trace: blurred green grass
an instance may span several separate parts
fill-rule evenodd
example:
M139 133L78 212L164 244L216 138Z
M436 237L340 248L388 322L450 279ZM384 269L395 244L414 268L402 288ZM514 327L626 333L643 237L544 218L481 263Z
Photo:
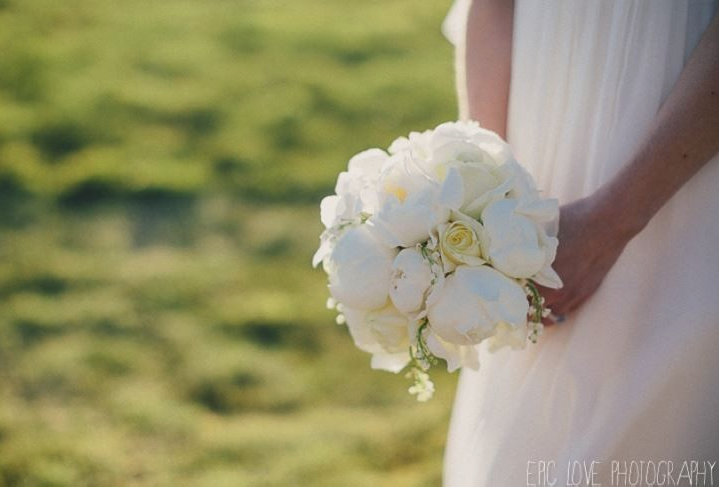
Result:
M0 485L66 485L437 486L455 377L435 373L439 393L433 402L419 406L406 392L407 381L400 376L369 370L369 357L353 347L347 332L323 306L327 295L323 273L308 266L319 236L318 205L351 155L370 146L386 147L395 136L455 118L451 50L438 29L450 1L208 0L200 1L0 0L0 389Z

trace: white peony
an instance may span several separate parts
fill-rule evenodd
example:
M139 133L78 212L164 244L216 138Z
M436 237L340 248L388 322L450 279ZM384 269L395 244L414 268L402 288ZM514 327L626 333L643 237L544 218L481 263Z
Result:
M391 265L396 255L396 251L381 244L372 234L365 224L348 230L339 238L326 262L325 269L329 273L330 291L335 299L346 306L363 309L370 309L383 307L387 303L390 281Z
M327 229L353 221L362 213L371 213L375 210L374 206L373 189L379 179L382 167L388 162L389 154L377 148L364 151L351 158L348 164L348 170L339 174L335 188L335 195L324 198L321 203L321 220Z
M427 347L433 355L446 361L448 371L453 372L461 367L467 367L475 370L479 370L479 357L478 348L473 345L458 345L445 341L430 330L425 336Z
M312 264L315 268L321 261L326 266L326 261L340 236L350 227L359 225L369 215L376 210L377 204L376 192L375 188L383 166L389 161L389 154L379 149L369 149L358 154L351 158L348 164L348 170L340 173L336 183L335 190L336 194L323 198L320 204L320 219L326 229L320 237L320 245L313 257Z
M509 147L496 133L483 129L475 122L450 122L442 124L435 129L432 135L430 145L434 162L438 164L458 162L469 163L481 163L499 166L512 157Z
M336 233L326 229L320 236L320 245L319 247L313 256L312 263L312 267L316 267L321 263L325 263L331 254L337 239ZM326 271L327 269L327 264L322 264Z
M528 304L524 289L515 281L487 266L474 267L459 266L452 275L448 276L438 297L428 308L428 317L431 329L443 340L458 345L469 345L476 344L493 335L498 326L505 324L515 328L526 328Z
M426 294L430 287L433 275L430 264L416 248L408 248L400 251L392 264L389 295L393 303L398 310L404 313L416 312L423 306Z
M355 344L359 349L372 354L372 368L398 372L404 368L410 360L409 351L409 344L408 319L390 303L383 308L367 311L345 307L343 311L349 330Z
M500 166L494 166L490 164L469 163L460 167L463 183L464 192L461 212L476 219L480 217L483 210L490 204L505 198L514 186L519 166L512 163L512 159Z
M506 323L500 323L495 329L495 334L491 337L487 339L488 349L490 352L494 352L502 348L507 347L516 350L525 349L529 330L527 325L518 327L510 325Z
M427 172L439 182L443 182L454 171L458 172L459 189L456 193L460 203L453 207L476 219L487 204L504 197L513 188L515 175L520 166L511 164L513 158L508 145L493 132L483 129L473 122L454 122L443 124L436 128L432 135L430 145L433 157L423 163Z
M479 217L483 209L491 202L503 198L511 188L511 174L490 163L471 162L463 164L457 168L461 176L463 189L461 211L475 219Z
M412 131L407 137L401 136L394 140L388 148L388 152L392 155L405 153L416 159L424 160L431 158L431 141L433 133L431 129L421 132Z
M537 223L537 218L530 212L535 209L529 205L530 214L523 212L522 202L515 199L504 199L490 204L482 213L483 230L483 251L494 268L511 277L520 278L533 278L537 275L539 284L561 287L561 281L550 267L555 257L558 242L556 238L548 236L542 226Z
M451 210L442 201L443 187L424 173L422 168L410 157L403 155L394 158L391 164L386 166L380 181L379 202L378 211L368 220L380 240L389 247L411 247L427 240L432 230L439 224L447 221ZM456 183L456 179L449 182Z

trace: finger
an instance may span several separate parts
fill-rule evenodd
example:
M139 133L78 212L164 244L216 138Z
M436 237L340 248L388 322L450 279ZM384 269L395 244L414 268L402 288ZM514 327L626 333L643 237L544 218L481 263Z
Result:
M546 290L540 292L544 300L544 305L546 308L553 309L560 305L567 300L567 293L562 291L545 288Z
M544 317L546 318L542 318L542 323L545 327L552 326L556 325L557 323L555 320L550 317Z
M551 326L555 325L560 324L566 320L566 315L560 314L550 313L548 316L543 318L542 321L543 325L547 326Z
M549 310L553 314L542 318L543 325L547 326L551 326L557 323L557 313L554 312L556 307L561 305L565 298L566 293L559 290L538 286L539 291L544 300L544 308Z
M545 298L545 308L550 310L548 311L555 316L561 316L565 315L574 309L573 304L575 301L575 295L564 292L566 293L557 294L556 298L550 300Z

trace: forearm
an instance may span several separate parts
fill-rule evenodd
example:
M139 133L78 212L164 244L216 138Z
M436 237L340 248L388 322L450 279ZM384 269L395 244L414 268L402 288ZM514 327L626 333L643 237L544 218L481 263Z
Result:
M601 214L613 215L613 220L626 237L630 238L643 229L653 216L673 195L719 151L719 16L717 16L707 30L686 65L679 79L655 118L647 135L629 163L607 184L593 196Z
M506 139L507 107L508 103L511 68L511 54L514 4L513 0L474 0L469 11L466 35L466 68L467 98L470 118L476 120L484 127L494 131Z

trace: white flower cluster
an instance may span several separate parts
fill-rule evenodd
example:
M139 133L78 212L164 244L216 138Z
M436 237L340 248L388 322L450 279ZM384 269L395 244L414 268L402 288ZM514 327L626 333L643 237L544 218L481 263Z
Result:
M562 283L551 266L556 254L558 240L545 232L545 224L558 218L558 201L541 197L530 175L515 160L502 138L472 122L450 122L421 133L414 132L393 142L387 152L372 148L351 158L347 170L339 175L334 194L321 201L321 220L326 228L312 265L321 263L328 276L332 299L328 306L338 309L338 324L346 323L357 347L372 354L372 367L398 372L412 362L411 376L415 383L410 389L421 401L430 398L434 388L424 371L439 358L445 360L450 371L463 367L479 368L478 344L486 339L491 351L506 346L519 349L540 336L542 316L547 313L534 284L558 289Z

